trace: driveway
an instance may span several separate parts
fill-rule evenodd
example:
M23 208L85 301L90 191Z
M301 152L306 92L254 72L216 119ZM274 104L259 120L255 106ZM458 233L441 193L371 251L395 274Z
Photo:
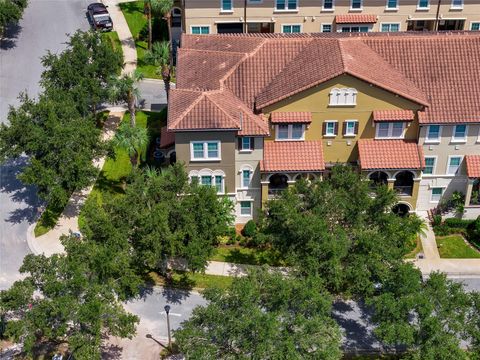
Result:
M29 4L19 25L8 29L5 39L1 40L0 49L0 122L6 122L7 113L9 105L18 105L17 95L22 91L26 91L30 96L36 96L39 91L39 81L43 69L40 59L49 50L53 52L59 52L64 49L68 33L72 34L78 29L87 30L89 25L85 16L86 7L88 2L84 0L29 0ZM0 289L8 288L19 277L18 268L21 264L24 256L30 252L26 242L26 233L28 225L34 220L38 203L33 189L27 189L16 179L16 175L25 163L26 159L13 162L7 162L0 165Z

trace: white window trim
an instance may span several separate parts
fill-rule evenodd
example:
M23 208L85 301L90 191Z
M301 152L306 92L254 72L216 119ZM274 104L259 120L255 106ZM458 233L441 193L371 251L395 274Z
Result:
M241 146L242 146L239 150L240 153L252 153L253 151L252 147L252 143L253 137L249 136L244 136L246 137L240 137L241 139ZM250 140L250 148L248 149L243 149L243 138L249 138Z
M330 25L331 29L330 32L333 32L333 24L331 23L322 23L320 29L320 30L323 34L324 30L323 32L323 26L326 25Z
M253 215L253 200L240 200L239 202L238 200L239 206L239 216L244 217L252 217ZM249 202L250 204L250 214L242 214L242 202Z
M428 6L426 7L420 7L420 0L418 0L417 3L416 9L417 11L421 11L430 10L430 0L428 0Z
M349 0L350 2L350 6L349 11L352 12L358 11L359 12L363 11L363 0L358 0L361 2L360 6L361 4L360 8L353 8L352 5L354 0Z
M322 0L322 7L321 11L324 12L334 12L335 10L335 0L332 0L332 8L325 8L324 6L325 0Z
M382 29L382 28L384 24L387 25L387 24L390 25L398 25L398 32L402 31L401 28L401 23L399 22L381 22L380 25L380 30L378 31L383 32ZM389 31L387 32L392 32L390 31Z
M344 134L343 137L353 138L357 136L359 134L355 133L355 126L358 122L358 120L352 119L348 119L344 121L346 127L346 123L351 122L353 122L355 124L354 127L354 133L352 134ZM346 129L348 129L347 126Z
M429 139L428 137L429 131L429 127L432 125L428 125L426 130L425 139L425 144L439 144L441 141L442 131L443 127L442 125L438 125L439 126L439 135L438 139ZM431 124L433 125L437 125L437 124Z
M237 190L247 190L251 188L253 176L253 167L249 165L243 165L240 169L240 188ZM250 172L249 182L249 186L245 187L243 181L243 173L246 169L247 170Z
M217 161L221 161L221 142L218 140L210 140L206 141L191 141L190 144L190 153L191 157L190 161L193 162ZM208 143L215 143L213 142L217 143L218 147L218 151L219 157L213 158L209 158L208 155ZM194 158L194 144L198 144L196 143L200 143L204 144L203 150L204 154L204 158Z
M256 5L257 4L262 4L263 2L263 0L248 0L248 4Z
M445 187L441 186L435 186L430 188L430 203L439 203L441 199L443 196L445 189ZM439 200L434 200L433 197L433 189L438 189L438 188L442 189L442 194L441 192Z
M335 135L335 129L333 134L327 134L327 132L326 132L328 128L326 124L325 128L325 134L322 134L324 138L334 138L338 135ZM337 123L338 125L338 120L325 120L324 122L325 124L331 123L335 124Z
M221 191L217 192L217 194L225 194L225 173L221 170L217 170L213 171L210 169L206 168L198 171L196 170L191 170L188 175L190 181L190 183L193 177L197 177L199 186L203 186L201 182L201 178L205 176L210 177L211 177L211 181L212 187L216 187L215 178L217 176L221 176L222 178Z
M450 143L455 144L463 144L467 142L469 126L465 124L458 124L461 125L465 125L465 137L461 139L456 139L455 137L455 133L456 127L459 125L454 125L452 131L452 135Z
M234 0L231 0L231 9L229 10L223 9L223 0L220 0L220 13L223 13L230 14L234 12Z
M301 124L302 128L302 137L298 139L292 139L293 127L294 124L281 124L277 125L275 125L275 141L304 141L305 139L305 132L306 128L305 124ZM288 125L288 138L284 139L282 139L278 138L279 128L279 125Z
M438 156L434 155L435 156L425 156L425 161L428 158L432 158L434 159L434 163L432 171L432 173L430 174L423 173L423 170L422 172L422 176L429 177L435 176L436 172L436 171Z
M446 174L446 175L450 176L454 176L458 175L457 173L460 169L463 161L463 156L461 155L449 155L447 159ZM450 173L449 174L449 170L451 158L460 158L459 166L456 173Z
M208 30L208 34L211 34L211 26L207 24L203 25L191 25L190 28L190 34L195 35L205 35L203 34L193 34L193 28L196 27L208 27L209 31Z
M375 139L403 139L405 135L406 125L405 127L405 122L401 122L402 126L402 133L400 137L394 137L391 135L393 132L393 124L396 122L385 122L389 124L389 128L388 131L389 135L386 137L380 137L378 133L379 133L379 127L380 129L379 122L376 126L375 137Z
M470 24L470 30L473 31L480 31L478 30L473 30L473 24L475 24L480 23L480 21L471 21Z
M282 33L287 34L297 34L295 33L286 33L282 30L284 30L284 26L300 26L300 33L303 33L303 25L299 23L284 23L286 24L282 24L281 27Z
M356 106L357 104L357 99L358 91L354 88L335 88L337 87L330 89L329 96L329 102L328 106L335 107L347 107ZM341 104L336 104L332 103L333 95L337 93L338 92L343 92L341 91L350 92L354 95L352 96L355 102L351 103Z
M390 0L386 0L385 9L385 11L398 11L399 9L399 0L397 0L397 6L394 8L392 8L388 7L388 1Z
M451 0L451 3L450 10L463 10L464 6L464 0L462 0L462 4L460 6L454 5L454 0Z
M296 0L296 8L294 9L288 9L288 0L285 0L286 9L277 9L277 0L274 0L274 13L283 13L294 12L298 12L299 10L299 0Z

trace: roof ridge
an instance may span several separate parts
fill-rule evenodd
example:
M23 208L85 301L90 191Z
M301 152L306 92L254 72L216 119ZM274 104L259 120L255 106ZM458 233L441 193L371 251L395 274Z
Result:
M185 47L187 48L179 48L180 52L184 52L188 51L188 52L192 51L206 53L219 53L223 55L227 56L231 54L239 54L244 55L249 53L237 51L227 51L229 52L219 50L203 49L191 48Z
M340 55L341 55L340 57L342 64L342 68L344 69L344 73L347 72L346 68L345 55L346 55L344 49L342 45L343 41L341 41L346 39L336 39L337 46L339 47Z
M214 99L210 97L211 93L209 94L206 93L205 96L208 100L216 106L220 111L232 121L238 125L240 129L240 124L222 108L222 106L217 103ZM221 95L223 94L223 91L219 92L217 93ZM237 106L238 108L240 107L238 106Z
M180 121L180 120L186 116L201 100L204 96L205 98L205 93L203 92L201 92L195 101L194 101L186 108L184 112L181 113L172 123L172 124L168 126L172 128L175 127ZM177 89L180 90L182 89Z

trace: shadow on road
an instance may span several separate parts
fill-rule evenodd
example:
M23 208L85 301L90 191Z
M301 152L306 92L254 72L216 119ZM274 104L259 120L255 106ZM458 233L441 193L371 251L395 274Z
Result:
M21 32L22 28L19 24L12 24L6 27L4 38L0 38L0 50L9 50L15 47L16 47L16 40Z
M17 177L20 173L23 167L27 165L28 160L25 156L20 158L6 161L2 164L0 164L0 192L8 194L13 203L21 204L25 206L16 207L9 213L9 217L5 221L12 223L20 223L24 221L31 223L36 220L40 203L36 195L34 187L30 186L25 186Z

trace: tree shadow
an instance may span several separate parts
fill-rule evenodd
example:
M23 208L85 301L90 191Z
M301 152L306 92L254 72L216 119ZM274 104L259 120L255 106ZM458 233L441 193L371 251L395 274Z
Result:
M17 23L15 24L11 24L7 26L4 33L4 38L0 37L0 49L3 50L9 50L16 47L16 41L22 29L22 27Z
M111 360L120 359L122 354L123 348L117 345L103 343L101 349L101 358L104 360Z
M40 210L39 207L42 204L37 197L35 189L33 186L25 186L17 177L28 163L28 158L24 156L14 159L10 159L1 164L0 165L0 192L9 194L12 202L18 204L22 204L23 206L13 209L6 220L11 223L20 223L24 221L31 223L37 219Z

